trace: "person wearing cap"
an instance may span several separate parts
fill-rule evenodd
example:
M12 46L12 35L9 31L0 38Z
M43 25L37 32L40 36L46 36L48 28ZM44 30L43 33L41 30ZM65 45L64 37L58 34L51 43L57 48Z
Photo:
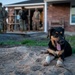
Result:
M33 14L32 21L33 19L33 30L37 30L35 29L39 30L40 22L40 13L37 8L36 8Z

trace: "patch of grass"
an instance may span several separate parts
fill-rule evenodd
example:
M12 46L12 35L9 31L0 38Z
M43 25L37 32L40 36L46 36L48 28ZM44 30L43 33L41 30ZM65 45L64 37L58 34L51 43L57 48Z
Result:
M66 39L70 44L72 48L72 52L75 53L75 36L66 36Z
M20 43L23 44L33 44L33 46L36 42L36 41L25 39L27 40L24 40Z
M72 53L75 53L75 48L72 48Z
M36 39L38 40L32 39L25 39L21 41L15 41L11 40L3 42L0 42L0 46L6 45L13 46L14 44L14 46L18 45L22 45L33 46L48 46L49 39L40 39L42 40L38 39L40 40ZM66 39L70 44L72 48L73 53L75 53L75 36L67 36L65 37Z
M49 41L41 40L42 41L38 40L39 41L36 40L26 39L24 40L20 43L25 45L32 46L47 46L48 42Z
M70 44L72 48L72 52L75 53L75 36L66 36L66 39Z
M8 46L13 45L11 46L16 45L21 45L21 42L14 41L12 40L8 40L10 41L0 42L0 45L3 45L1 46L6 45L10 45Z
M13 45L17 46L15 45L21 45L34 46L47 46L48 45L48 41L46 40L36 40L32 39L34 40L30 39L24 39L26 40L19 41L15 41L11 40L3 42L0 42L0 45L3 45L1 46L6 45L13 46Z

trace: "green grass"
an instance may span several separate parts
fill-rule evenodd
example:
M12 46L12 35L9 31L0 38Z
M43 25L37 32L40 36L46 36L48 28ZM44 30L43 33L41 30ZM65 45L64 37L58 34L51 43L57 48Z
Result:
M72 48L73 53L75 53L75 36L66 36L66 39L70 44Z
M42 40L44 41L40 40L42 41L38 40L39 41L35 40L31 40L28 39L24 40L20 43L23 44L30 46L47 46L48 42L49 41Z
M8 40L10 41L0 42L0 45L10 45L8 46L13 45L11 46L16 45L21 45L21 42L17 42L12 40Z
M10 41L0 42L0 45L10 45L8 46L13 45L21 45L34 46L47 46L48 45L48 41L46 40L40 40L42 41L38 40L39 41L30 39L26 39L24 40L17 42L19 41L8 40Z
M0 42L0 46L3 45L1 46L5 45L12 46L20 45L33 46L48 46L49 39L46 38L42 40L27 39L20 41L15 41L11 40L3 42ZM75 53L75 36L66 36L66 39L70 44L72 48L73 53Z
M75 48L72 48L72 53L75 53Z

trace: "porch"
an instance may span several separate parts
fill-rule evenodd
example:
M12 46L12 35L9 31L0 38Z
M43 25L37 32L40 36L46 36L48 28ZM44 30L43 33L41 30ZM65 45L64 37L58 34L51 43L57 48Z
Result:
M44 9L45 4L43 0L37 0L39 1L31 0L27 0L29 1L24 1L20 2L7 5L6 6L8 9L8 14L9 12L8 17L9 15L8 20L8 25L7 29L9 29L6 31L12 32L16 32L14 33L19 32L20 32L20 23L17 18L19 10L21 10L21 7L24 6L27 11L27 15L28 13L27 18L27 22L26 20L27 24L26 22L27 27L27 31L33 31L33 24L32 20L33 14L35 10L36 7L40 13L41 14ZM44 22L43 25L41 21L40 20L39 31L44 31L45 27L44 29ZM43 15L44 17L44 14ZM44 18L43 19L44 21ZM36 31L37 31L37 30L36 29Z

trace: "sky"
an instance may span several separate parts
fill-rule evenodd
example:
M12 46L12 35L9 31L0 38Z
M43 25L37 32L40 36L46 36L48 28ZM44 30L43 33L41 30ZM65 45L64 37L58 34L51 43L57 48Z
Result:
M0 2L4 5L14 3L22 1L27 1L25 0L0 0Z

